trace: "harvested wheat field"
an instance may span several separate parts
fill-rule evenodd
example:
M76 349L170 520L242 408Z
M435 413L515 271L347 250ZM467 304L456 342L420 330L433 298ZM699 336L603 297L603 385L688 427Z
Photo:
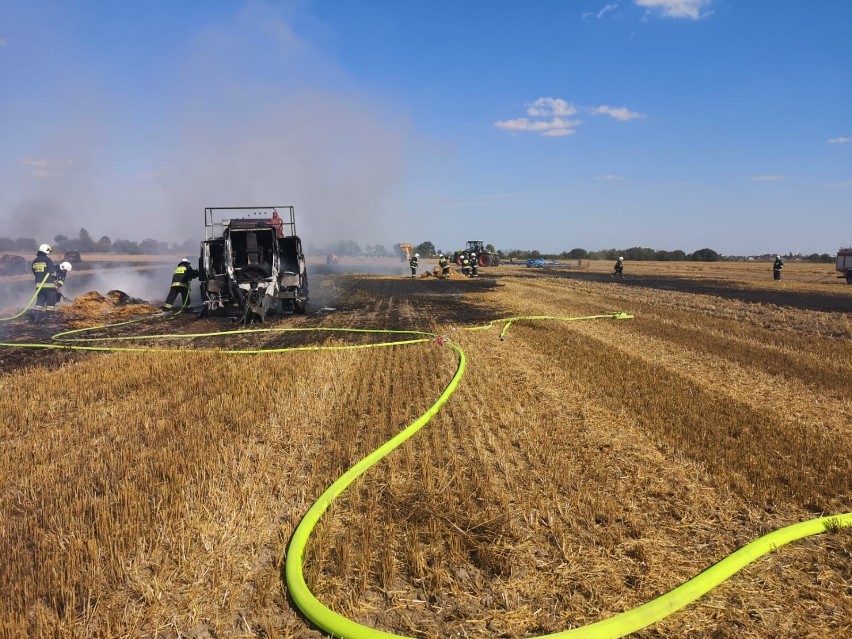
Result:
M852 512L852 288L813 272L774 284L762 265L704 265L700 274L645 263L613 282L604 264L586 270L483 267L477 280L334 273L312 277L312 314L273 320L263 328L346 328L425 331L449 338L449 344L410 334L282 331L178 337L233 329L224 319L153 318L83 335L129 339L84 343L149 352L88 352L3 347L0 405L0 625L2 637L326 637L294 604L283 576L288 543L312 503L344 472L430 409L458 370L457 345L467 358L457 390L427 425L361 476L333 502L307 541L303 576L320 602L347 618L380 631L415 637L531 637L573 629L627 611L670 591L744 545L773 530L815 517ZM631 637L847 637L852 635L852 529L834 526L761 557L695 602ZM73 326L70 316L47 328L6 322L3 343L60 344L51 335ZM493 319L521 316L591 316L618 311L633 314L633 319L519 320L476 331ZM404 338L412 344L370 347Z

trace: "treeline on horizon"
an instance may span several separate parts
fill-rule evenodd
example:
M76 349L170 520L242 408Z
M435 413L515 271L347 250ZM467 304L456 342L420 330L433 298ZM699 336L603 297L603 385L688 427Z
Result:
M40 243L49 242L55 252L76 251L82 253L110 253L132 255L164 255L184 253L190 256L199 253L199 240L187 239L180 243L170 243L149 238L139 241L118 238L113 239L105 235L96 241L86 228L81 228L76 239L58 233L51 239L20 238L14 239L0 236L0 252L35 253ZM644 247L614 248L590 251L582 248L576 248L558 253L547 253L534 249L497 249L488 243L485 249L505 260L546 259L551 260L616 260L619 256L630 261L692 261L711 262L724 260L771 259L775 254L766 253L758 255L740 256L723 255L710 248L703 248L690 253L679 250L658 250ZM354 240L340 240L321 249L308 245L307 252L313 254L331 254L350 257L398 257L401 253L400 245L395 243L389 251L383 244L367 245L363 248ZM414 250L423 257L433 257L441 253L453 254L454 250L439 250L430 240L416 244ZM829 263L834 261L835 255L826 253L820 254L800 255L782 254L783 259L800 259L804 261Z
M777 255L768 253L758 255L738 256L723 255L712 249L705 248L689 253L679 250L668 251L641 247L633 247L622 249L613 248L591 251L581 248L576 248L558 253L543 253L538 250L514 249L504 250L496 249L492 244L486 244L486 251L498 254L502 260L546 259L551 260L615 260L619 257L632 261L693 261L710 262L726 260L770 259ZM360 257L397 257L401 254L400 244L395 244L392 251L387 251L383 245L367 245L363 250L355 241L347 240L330 245L325 252L341 256ZM426 241L414 246L414 250L423 257L434 257L440 253L453 254L453 250L438 250L432 242ZM782 254L783 259L798 259L815 262L834 262L835 256L827 253L804 255ZM309 252L323 252L310 249Z
M62 234L58 234L53 237L39 240L32 238L13 238L0 237L0 252L36 252L39 245L43 243L50 244L54 252L77 251L81 253L110 253L136 255L163 255L183 252L192 255L199 253L199 240L188 239L179 244L165 242L149 238L138 242L119 238L113 239L105 235L96 242L87 229L81 228L76 238L71 238Z
M773 259L776 254L772 253L739 256L723 255L710 248L703 248L688 254L681 250L659 250L641 247L631 247L624 249L606 249L593 251L577 248L557 254L545 254L535 250L531 251L515 250L508 251L505 255L508 259L548 259L552 260L563 259L579 260L583 259L594 260L615 260L621 257L630 261L698 261L702 262L729 261L752 259ZM814 253L806 256L789 253L781 255L783 259L797 259L814 262L833 262L836 256L825 253L821 254ZM503 257L503 252L497 252Z

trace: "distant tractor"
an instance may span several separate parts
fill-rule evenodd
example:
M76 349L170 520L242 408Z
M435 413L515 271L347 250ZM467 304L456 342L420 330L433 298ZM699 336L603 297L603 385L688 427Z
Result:
M64 255L64 261L66 261L73 264L80 263L82 260L80 252L75 250L67 250Z
M497 266L501 263L499 256L490 252L485 249L483 241L479 240L467 241L466 249L455 251L453 257L453 261L460 265L462 264L462 255L466 253L467 255L476 254L478 263L480 267L493 266Z
M838 277L845 277L847 284L852 284L852 247L846 248L840 248L837 253L836 262L836 270L842 274Z

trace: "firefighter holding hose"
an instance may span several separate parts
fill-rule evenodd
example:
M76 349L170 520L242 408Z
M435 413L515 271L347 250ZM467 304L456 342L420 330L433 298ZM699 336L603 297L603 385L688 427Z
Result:
M168 311L173 310L175 300L180 293L182 301L181 308L188 306L190 302L190 285L191 281L199 276L199 272L191 267L189 258L185 258L180 261L173 274L170 290L161 310Z
M411 278L415 278L418 265L419 254L415 253L409 260L409 265L411 269Z
M67 261L63 261L59 265L56 272L56 286L57 298L56 303L61 298L67 301L73 301L70 300L62 294L61 289L65 282L67 275L73 268L71 263Z
M37 254L31 265L35 280L35 285L38 292L32 318L36 323L45 319L53 313L58 297L56 284L57 278L57 270L49 255L53 248L48 244L41 244L38 248Z

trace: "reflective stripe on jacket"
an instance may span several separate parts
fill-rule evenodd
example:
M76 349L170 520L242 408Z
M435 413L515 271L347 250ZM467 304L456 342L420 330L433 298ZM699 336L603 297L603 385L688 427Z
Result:
M189 265L179 264L174 272L171 287L188 287L190 281L198 276L199 273Z
M35 277L35 286L41 285L41 289L55 288L56 274L56 269L51 259L44 252L38 252L36 257L31 264L32 271Z

